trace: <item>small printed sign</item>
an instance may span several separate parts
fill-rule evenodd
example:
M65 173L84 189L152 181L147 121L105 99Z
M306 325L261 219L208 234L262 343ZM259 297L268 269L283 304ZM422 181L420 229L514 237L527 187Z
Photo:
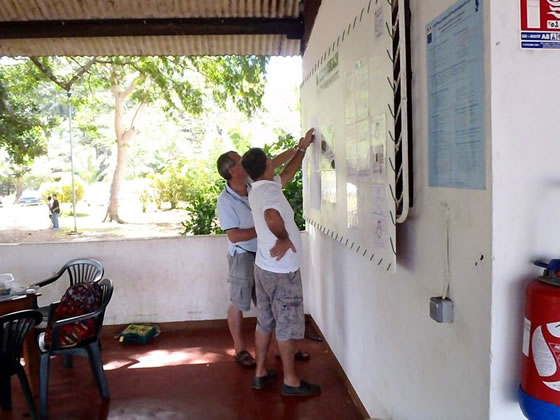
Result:
M560 0L520 0L520 41L522 49L560 49Z

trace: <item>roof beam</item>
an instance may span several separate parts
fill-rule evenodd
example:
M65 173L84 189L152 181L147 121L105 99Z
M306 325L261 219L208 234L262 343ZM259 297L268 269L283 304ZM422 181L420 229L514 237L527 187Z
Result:
M304 15L304 34L302 38L301 46L301 50L302 56L307 47L314 25L315 20L322 2L321 0L306 0L304 6L303 17Z
M172 19L139 19L87 20L45 21L8 21L0 22L0 39L60 38L144 36L198 35L286 35L288 39L302 39L304 32L304 24L303 19L289 18L188 18L180 19L174 18Z

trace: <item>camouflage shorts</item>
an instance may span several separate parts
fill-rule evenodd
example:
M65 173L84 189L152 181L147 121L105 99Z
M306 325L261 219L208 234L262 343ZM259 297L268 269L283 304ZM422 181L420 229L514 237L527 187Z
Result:
M237 253L231 257L228 253L228 260L229 270L228 281L230 284L230 301L236 308L242 311L250 311L251 299L255 305L254 270L254 262L255 258L254 254L247 252Z
M296 340L304 338L305 323L303 305L303 294L300 270L290 273L275 273L264 270L255 265L255 284L257 300L257 329L268 333L275 332L278 341Z

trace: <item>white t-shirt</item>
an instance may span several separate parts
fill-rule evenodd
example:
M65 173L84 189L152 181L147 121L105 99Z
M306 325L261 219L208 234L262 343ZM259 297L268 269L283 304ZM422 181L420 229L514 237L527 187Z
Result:
M248 196L253 215L253 219L258 239L258 246L255 263L259 267L264 270L277 273L287 273L297 271L300 267L300 263L302 248L300 233L298 228L294 220L294 213L282 191L282 187L280 177L276 176L274 181L263 180L254 182ZM287 232L291 241L296 249L295 254L291 249L278 261L274 258L270 256L270 250L275 245L277 238L270 230L264 219L264 212L268 209L274 209L278 211L282 218Z

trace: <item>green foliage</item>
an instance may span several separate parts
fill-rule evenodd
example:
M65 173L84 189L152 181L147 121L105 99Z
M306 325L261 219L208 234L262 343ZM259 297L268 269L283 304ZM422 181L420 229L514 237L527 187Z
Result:
M217 220L216 209L217 199L224 187L224 181L217 176L213 166L205 163L198 163L197 167L191 166L191 170L185 173L187 181L186 209L189 215L188 219L182 223L184 230L181 234L213 234L222 233ZM303 217L302 174L299 170L292 182L284 187L284 193L294 211L295 222L300 230L305 229L305 221ZM264 150L268 154L274 156L279 154L287 149L295 146L296 142L291 135L282 134L276 143L265 146Z
M74 156L74 161L75 173L79 175L81 179L85 181L89 185L95 182L102 181L107 176L109 169L109 164L106 155L96 155L96 150L84 148L77 151Z
M7 151L12 169L16 178L27 172L27 167L38 157L47 153L47 138L51 130L58 121L56 117L44 111L39 104L42 101L48 102L49 91L41 84L36 83L30 66L25 62L17 62L0 67L0 147Z
M73 199L72 192L72 188L71 184L67 184L61 186L61 192L58 196L60 202L68 203L72 203ZM85 192L83 185L79 183L75 183L75 187L76 203L82 200L84 196Z
M142 211L144 214L147 210L148 204L153 201L154 201L151 191L149 189L145 189L143 190L142 190L139 196L139 199L142 205Z
M188 216L187 220L182 223L184 230L181 234L185 235L190 233L195 235L223 233L219 226L217 218L216 209L217 198L224 187L224 182L218 174L215 168L215 161L203 162L205 161L192 161L189 165L185 175L187 186L185 198L186 205L185 209Z
M234 146L234 148L241 156L251 147L251 143L249 139L243 136L243 134L239 128L235 129L231 129L228 134Z
M300 169L296 174L290 183L284 187L283 191L294 212L294 219L299 229L304 231L305 227L305 220L303 216L303 193L302 172ZM279 154L283 151L289 148L295 147L297 143L291 135L287 134L280 134L277 142L270 145L266 145L263 149L268 156L275 156Z
M133 88L127 104L128 109L134 111L139 104L151 104L160 102L167 115L177 120L183 118L184 112L197 116L204 112L210 101L225 109L229 101L247 116L251 116L262 107L262 98L264 94L266 57L252 56L196 57L176 56L128 56L115 56L111 57L41 57L36 60L43 68L43 79L49 72L65 84L92 60L94 64L76 80L72 88L73 105L77 110L88 109L90 117L82 116L78 119L78 126L85 138L98 142L101 136L92 116L106 111L112 107L108 100L109 96L100 94L100 92L110 93L114 85L124 89L132 84Z
M199 186L195 190L191 192L190 198L185 208L188 214L188 219L182 222L184 230L181 234L185 235L190 234L196 235L224 233L219 226L216 213L216 205L217 199L223 187L223 181L217 180L217 181L205 183Z
M154 192L144 191L140 197L144 208L151 195L159 209L167 202L172 209L179 207L182 202L188 216L182 224L184 229L182 235L193 234L197 235L204 234L221 233L217 220L216 211L216 200L223 187L223 180L220 179L212 165L207 162L186 160L176 162L167 167L163 173L152 175L153 180L151 186Z
M46 199L46 197L56 194L58 199L60 203L72 203L72 187L71 180L70 176L65 176L61 178L61 181L54 183L55 182L44 184L41 188L41 196ZM83 185L79 180L75 179L74 185L75 183L76 203L82 200L85 194L85 189Z
M160 174L151 175L153 180L151 185L154 191L155 202L159 210L161 209L163 203L169 203L171 209L176 209L180 201L184 201L188 194L188 181L184 173L185 167L183 162L179 162L176 166L169 166Z
M265 69L268 58L260 56L218 56L214 57L207 56L203 57L191 57L190 61L196 70L205 76L205 83L207 88L211 89L214 101L225 109L228 99L232 100L234 105L241 111L250 117L262 106L262 98L264 94Z

